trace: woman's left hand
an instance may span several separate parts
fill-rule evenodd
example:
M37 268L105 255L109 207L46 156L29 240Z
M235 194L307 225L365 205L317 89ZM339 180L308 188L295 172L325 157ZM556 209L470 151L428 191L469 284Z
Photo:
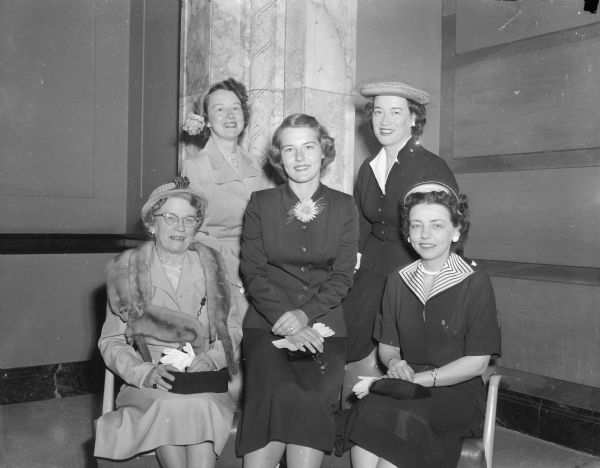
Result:
M294 335L285 336L287 337L285 338L300 350L303 351L308 351L312 353L319 353L323 352L323 345L324 339L315 329L308 327L304 327Z
M293 309L295 310L286 311L275 323L272 328L272 332L277 335L284 336L294 335L300 332L300 330L306 327L308 323L308 318L302 310L298 309Z
M217 370L214 361L205 353L195 356L191 364L187 369L188 372L193 372L212 371Z

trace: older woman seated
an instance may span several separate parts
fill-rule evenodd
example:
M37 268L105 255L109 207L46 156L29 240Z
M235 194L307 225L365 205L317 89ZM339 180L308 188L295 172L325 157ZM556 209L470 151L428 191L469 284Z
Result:
M231 427L235 405L227 387L227 368L231 374L236 372L235 356L241 337L241 316L231 300L230 284L222 258L217 251L191 240L203 221L206 204L204 197L192 191L186 179L176 178L175 182L163 185L154 190L142 209L142 219L153 240L125 252L109 263L107 270L108 304L106 318L99 341L99 348L107 367L123 379L124 383L116 399L116 410L100 417L97 422L95 456L113 459L127 459L141 452L155 450L162 467L212 467L225 444ZM183 344L186 352L178 350Z

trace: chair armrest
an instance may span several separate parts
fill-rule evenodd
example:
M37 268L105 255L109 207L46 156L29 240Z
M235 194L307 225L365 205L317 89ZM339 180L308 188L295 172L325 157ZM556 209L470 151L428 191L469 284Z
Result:
M115 381L115 377L113 373L107 368L105 369L104 384L102 406L102 414L107 413L114 410L114 397L115 389L114 391Z

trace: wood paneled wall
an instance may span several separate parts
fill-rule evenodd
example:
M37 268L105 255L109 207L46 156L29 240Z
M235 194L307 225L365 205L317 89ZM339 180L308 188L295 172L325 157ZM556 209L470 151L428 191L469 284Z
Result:
M443 29L441 154L450 160L463 191L470 197L472 229L466 252L470 257L512 262L516 264L538 263L536 278L502 276L493 278L503 327L503 366L550 377L600 387L600 328L597 317L600 303L600 140L598 108L600 95L600 17L583 11L583 2L458 0L444 3ZM574 266L590 268L592 281L582 285L569 278ZM548 273L544 279L544 263Z
M140 206L153 188L175 177L177 165L179 38L180 2L157 0L1 0L0 13L0 233L40 233L40 248L0 254L0 281L2 292L0 308L0 369L84 361L93 356L103 317L104 266L114 253L100 253L92 241L82 248L83 236L65 254L48 251L45 236L50 233L121 233L139 230Z
M129 34L129 1L108 1L86 0L68 2L56 0L26 1L7 0L2 2L0 9L0 61L2 69L0 76L0 224L1 232L123 232L126 204Z

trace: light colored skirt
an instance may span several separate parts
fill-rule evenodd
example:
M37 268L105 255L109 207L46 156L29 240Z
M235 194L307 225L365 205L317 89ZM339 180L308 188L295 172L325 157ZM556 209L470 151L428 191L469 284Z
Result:
M114 459L125 459L130 458L141 452L151 451L163 445L192 445L212 441L216 457L220 455L230 433L235 406L232 396L228 393L202 393L186 395L169 393L163 390L141 389L124 384L116 399L116 409L100 417L96 422L95 457Z

